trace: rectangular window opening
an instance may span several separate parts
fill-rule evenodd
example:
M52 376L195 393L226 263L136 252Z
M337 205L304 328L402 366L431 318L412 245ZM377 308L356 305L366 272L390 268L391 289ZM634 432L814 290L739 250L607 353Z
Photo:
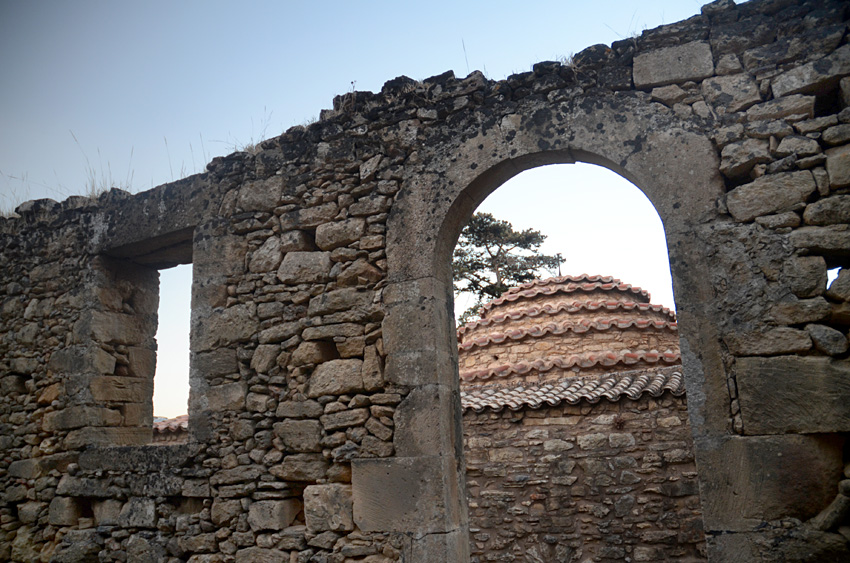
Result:
M185 442L188 435L189 363L190 350L189 343L191 307L192 264L182 264L171 268L159 270L159 299L157 332L155 338L157 344L156 365L153 386L153 442L168 444Z

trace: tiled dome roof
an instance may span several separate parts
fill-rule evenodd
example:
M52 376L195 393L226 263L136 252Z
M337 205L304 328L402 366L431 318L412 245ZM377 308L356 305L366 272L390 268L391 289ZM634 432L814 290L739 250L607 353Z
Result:
M584 275L536 280L511 289L482 308L482 318L458 328L460 374L463 407L477 410L530 407L584 400L595 402L601 398L615 401L624 396L635 398L646 392L654 395L666 391L683 394L677 327L674 313L667 308L649 303L648 292L611 277Z

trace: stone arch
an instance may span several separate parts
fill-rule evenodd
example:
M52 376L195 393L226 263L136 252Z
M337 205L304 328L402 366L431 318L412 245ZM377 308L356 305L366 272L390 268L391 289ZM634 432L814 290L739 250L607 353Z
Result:
M667 109L655 109L630 96L612 96L603 102L585 105L580 103L524 108L480 128L479 134L459 142L448 141L446 151L453 155L445 169L427 169L404 182L388 221L387 252L390 280L384 295L387 312L384 328L387 351L386 378L415 388L400 409L394 442L398 457L451 460L452 471L444 475L448 491L459 491L456 522L448 523L447 530L456 526L465 533L461 429L450 261L461 228L482 201L508 179L525 170L547 164L585 162L604 166L625 177L643 191L654 205L665 227L680 318L682 346L692 413L703 433L725 428L728 412L706 412L706 395L713 395L710 405L728 404L724 376L706 381L705 372L721 373L719 342L699 306L708 297L707 286L697 281L706 277L698 257L696 232L717 214L716 203L725 190L718 169L718 158L710 140L672 117ZM454 546L462 554L464 545ZM442 502L453 502L447 495Z

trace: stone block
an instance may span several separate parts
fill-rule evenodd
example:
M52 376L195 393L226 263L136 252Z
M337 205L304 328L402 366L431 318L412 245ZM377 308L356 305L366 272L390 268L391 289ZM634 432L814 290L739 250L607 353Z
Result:
M789 135L784 137L774 151L777 156L784 157L794 155L798 158L802 158L810 156L816 155L822 152L819 144L816 140L805 137L794 135Z
M804 202L817 188L814 178L809 171L794 172L762 176L753 182L738 187L727 194L727 206L731 215L738 221L749 221L760 215L765 215L782 211L796 204Z
M341 311L355 311L359 313L358 316L366 317L371 311L374 294L368 291L361 291L355 288L344 288L323 293L315 298L311 299L308 310L308 315L313 316L319 316Z
M288 230L317 227L334 219L338 212L338 208L337 204L331 202L286 213L280 217L282 230Z
M667 47L640 54L634 58L633 79L636 88L643 89L670 84L702 79L711 76L714 72L713 58L710 46L707 42L696 41L672 47Z
M811 339L806 331L787 327L779 327L762 332L754 333L729 335L726 339L730 351L734 354L744 356L756 355L763 356L805 352L812 347Z
M459 456L462 445L462 430L459 426L460 416L459 396L448 387L437 385L427 385L413 389L398 406L394 415L395 430L394 435L394 443L397 454L402 457L432 456L453 452ZM446 413L453 413L457 418L445 417Z
M329 342L319 341L307 341L300 344L293 352L290 359L289 365L294 366L301 366L307 364L320 364L337 358L337 352L333 344Z
M118 517L119 526L145 528L153 528L156 524L155 500L153 498L131 497L125 504L121 510Z
M752 106L746 111L747 120L751 122L773 120L780 119L792 116L798 116L803 119L810 119L814 117L815 96L806 96L797 94L795 95L776 99Z
M823 357L782 356L769 358L739 358L736 362L737 381L744 432L751 435L791 433L814 433L845 432L850 430L850 403L846 399L850 390L850 363Z
M193 276L196 281L220 276L239 275L244 274L244 265L247 252L247 239L243 236L229 236L220 236L197 237L193 244L192 259Z
M341 286L360 286L378 282L384 277L384 273L364 259L358 259L339 274L337 282Z
M288 553L276 549L256 547L249 547L237 550L234 556L234 563L278 563L288 560Z
M251 359L251 368L255 370L259 373L265 374L269 372L269 370L277 365L277 358L280 352L280 345L261 344L255 349Z
M745 110L751 106L762 101L757 83L747 74L736 74L738 75L721 76L708 78L702 82L701 91L706 101L717 108L725 108L728 113L732 113Z
M153 379L156 366L156 351L151 349L139 347L129 347L128 351L129 367L131 375L141 378L148 379ZM113 370L109 370L100 372L106 374L113 373Z
M460 480L464 477L458 474L456 460L449 456L378 459L352 459L352 481L354 522L362 532L400 532L420 537L430 533L443 533L458 529L465 512L466 500L461 494Z
M829 177L830 187L834 189L842 188L850 185L850 145L846 145L829 149L825 153L827 157L826 168Z
M352 218L341 221L324 223L316 228L316 245L322 250L329 251L339 247L346 246L358 240L363 236L366 227L366 223L365 219L359 218Z
M240 189L237 204L243 211L257 211L272 212L279 204L281 196L283 184L283 178L280 176L273 176L268 179L250 182L246 182Z
M810 299L796 299L780 302L771 307L769 314L770 319L780 325L794 325L815 322L823 320L830 316L832 309L829 303L822 297L817 297Z
M119 516L123 505L121 501L113 499L107 499L94 502L92 506L95 522L98 526L107 525L117 525Z
M55 496L50 503L48 511L48 522L54 526L75 526L82 514L81 509L77 502L73 499L68 497Z
M311 485L304 489L304 509L305 519L308 531L312 533L327 531L350 531L354 529L353 506L351 485L340 484Z
M836 278L832 282L826 292L826 296L831 299L838 301L850 301L850 270L843 268L840 269Z
M258 333L258 339L261 344L280 343L298 334L301 330L302 326L301 320L292 322L278 323Z
M65 474L60 480L56 489L56 493L61 496L77 497L100 498L105 498L113 496L116 491L111 485L108 479L103 479L75 476Z
M207 393L208 409L214 411L238 411L244 408L245 404L247 389L244 383L235 382L226 384L208 387Z
M165 473L154 473L140 476L130 483L130 487L131 494L141 497L172 497L180 495L182 490L183 480L181 476Z
M90 316L89 334L96 342L105 343L115 343L127 345L137 345L154 336L153 331L149 331L137 316L103 311L91 311Z
M758 529L767 521L790 517L805 520L817 514L832 501L842 468L841 441L832 437L793 435L780 436L727 437L698 448L698 462L700 474L700 488L704 520L708 534L714 531L732 532Z
M318 452L322 450L320 443L322 436L322 426L319 421L313 420L284 420L286 421L275 423L273 426L275 434L280 437L288 451L297 452Z
M322 415L323 409L320 403L312 400L304 401L289 401L281 402L277 407L275 415L279 418L317 418Z
M363 425L369 417L369 411L365 408L357 408L324 415L320 417L321 424L325 431L328 432L339 429Z
M325 460L321 454L296 454L286 456L281 464L271 467L269 471L272 475L284 480L300 482L316 482L324 478L329 467L329 463Z
M251 273L264 273L277 270L283 258L283 254L281 250L281 240L276 236L271 236L256 250L252 254L248 264L248 268Z
M289 526L295 519L303 507L298 499L286 499L284 500L276 500L256 501L250 504L248 515L248 522L252 530L256 531L269 530L281 530Z
M806 325L806 329L809 333L816 349L832 356L837 356L842 354L848 350L848 339L843 333L833 328L824 325L816 324Z
M152 380L122 376L98 376L91 379L90 387L92 395L95 401L104 403L113 402L123 402L136 403L149 401L153 391Z
M45 414L42 420L42 426L45 431L50 432L57 430L65 430L90 426L117 426L121 424L122 420L121 412L103 407L77 406L73 406Z
M192 342L194 351L200 352L241 342L247 341L259 330L259 321L255 319L253 309L247 305L241 304L223 309L219 308L213 309L202 322L196 321L193 325L195 337Z
M221 348L215 350L193 354L192 361L192 371L198 373L204 378L211 378L239 373L238 364L235 350L227 348Z
M311 237L307 232L299 230L286 231L280 235L280 249L281 253L287 253L295 251L312 251L317 249Z
M210 517L213 523L219 526L226 526L236 517L242 513L242 506L240 500L228 500L220 498L216 498L212 504L210 512Z
M809 204L804 211L803 218L806 223L810 225L828 225L835 224L850 223L850 195L835 195L835 196L823 198L816 202Z
M65 446L70 449L80 449L84 447L97 446L140 445L150 443L152 438L152 428L124 427L87 427L69 432L65 440Z
M48 505L46 503L35 501L29 501L17 506L17 513L19 521L25 524L31 524L36 523L41 514Z
M140 447L135 446L102 448L89 448L79 454L79 464L81 469L88 470L152 472L159 472L165 467L183 467L194 454L192 449L186 445L162 447L164 446L148 446Z
M850 124L841 124L830 127L824 131L821 138L826 143L830 145L839 145L847 143L850 139Z
M822 58L794 68L774 78L771 85L774 97L778 98L798 93L815 94L822 94L838 85L840 79L845 76L850 75L850 45L846 45L837 49L830 54Z
M277 272L277 277L281 282L290 284L309 283L322 283L329 280L332 263L329 252L312 252L294 251L286 254Z
M768 141L757 139L745 139L745 140L728 144L724 147L721 153L721 165L720 170L726 177L735 178L747 175L753 168L757 164L771 162L773 157L770 154Z
M791 243L797 248L815 254L819 254L827 256L850 256L850 230L847 225L833 225L821 227L815 226L798 228L789 235Z
M307 396L313 398L325 395L340 395L365 391L361 373L363 361L356 359L340 359L325 362L317 366L310 378L308 383Z

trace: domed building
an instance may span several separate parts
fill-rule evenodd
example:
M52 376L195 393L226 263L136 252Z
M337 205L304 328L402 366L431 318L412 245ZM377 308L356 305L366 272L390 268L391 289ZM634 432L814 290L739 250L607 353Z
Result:
M481 319L458 328L459 366L464 428L472 554L478 561L700 561L705 560L695 465L682 374L675 314L663 306L651 304L649 293L610 277L581 275L538 280L513 288L483 307Z

